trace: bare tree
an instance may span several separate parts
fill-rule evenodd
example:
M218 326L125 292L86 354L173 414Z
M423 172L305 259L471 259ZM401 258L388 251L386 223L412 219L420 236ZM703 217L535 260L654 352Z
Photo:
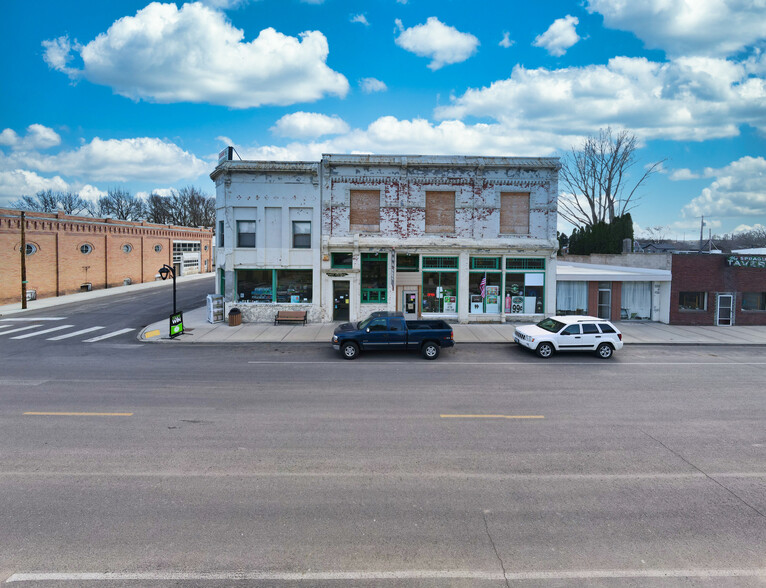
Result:
M90 202L78 195L70 192L53 192L51 189L38 192L33 196L24 196L10 205L14 208L38 212L56 212L60 210L69 215L93 215L95 212L95 206Z
M107 195L98 199L98 214L105 217L112 217L121 220L137 221L144 219L144 202L139 198L122 189L109 189Z
M616 216L621 216L635 207L636 191L647 178L657 171L663 161L656 162L646 167L642 175L633 183L629 173L637 163L636 157L637 141L636 136L625 130L613 135L611 128L600 129L597 136L588 137L579 148L573 147L562 162L561 178L566 191L572 196L560 198L559 213L566 220L576 226L591 226L599 222L611 223Z
M162 224L170 224L169 197L164 197L153 192L147 199L145 205L146 220L153 223Z
M668 228L667 226L658 225L646 228L645 231L648 235L650 240L654 243L659 243L665 240Z
M199 189L193 186L188 186L177 190L173 190L167 202L170 223L182 226L213 226L215 221L215 198L202 193Z

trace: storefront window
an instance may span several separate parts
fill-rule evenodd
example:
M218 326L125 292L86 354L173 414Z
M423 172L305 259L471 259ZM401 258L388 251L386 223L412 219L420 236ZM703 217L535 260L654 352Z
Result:
M387 263L388 261L386 253L362 253L361 258L361 303L385 303L387 300Z
M312 303L312 270L287 270L256 269L252 270L236 270L237 300L241 302L277 303Z
M502 272L471 272L469 276L469 312L476 314L500 314L502 305L501 290ZM484 295L482 298L481 289L481 282L486 276L486 282Z
M312 303L312 270L275 270L276 276L276 302L281 303Z
M348 252L336 252L331 254L331 268L352 268L352 253Z
M588 310L588 289L587 282L583 281L561 281L557 283L556 298L556 315L586 315Z
M396 257L396 261L397 265L396 270L398 272L415 272L419 271L419 256L416 254L398 254Z
M434 313L457 314L457 290L458 272L434 271L423 271L423 286L422 313Z
M622 283L621 306L621 311L620 315L622 320L649 320L651 317L652 293L652 286L651 282L644 281L636 282L629 282L627 281Z
M237 300L241 302L272 302L273 298L273 270L236 270Z
M540 314L544 312L544 273L507 273L506 278L504 298L505 312L509 314Z
M762 311L766 310L766 293L744 292L742 298L742 310Z
M707 294L706 292L679 292L679 310L706 310Z

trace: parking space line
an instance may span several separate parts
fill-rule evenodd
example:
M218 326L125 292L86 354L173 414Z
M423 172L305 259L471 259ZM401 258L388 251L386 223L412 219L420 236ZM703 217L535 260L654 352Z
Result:
M73 327L75 325L62 325L55 327L36 332L25 334L10 338L12 339L23 339L37 336Z
M105 328L101 326L93 327L77 331L72 333L68 333L64 335L60 335L55 337L49 338L46 340L56 341L72 337L91 332Z
M544 419L544 415L510 415L488 414L441 414L440 418L455 418L478 419L486 418L487 419Z
M126 333L136 330L133 328L128 328L120 330L96 337L84 340L83 342L95 342L117 336Z
M28 416L133 416L133 413L108 413L86 412L24 412L23 415Z

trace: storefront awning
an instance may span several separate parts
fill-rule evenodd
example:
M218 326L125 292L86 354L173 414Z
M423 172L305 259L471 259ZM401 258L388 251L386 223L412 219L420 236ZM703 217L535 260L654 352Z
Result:
M671 271L667 270L644 268L565 262L559 260L556 265L556 281L642 281L671 282Z

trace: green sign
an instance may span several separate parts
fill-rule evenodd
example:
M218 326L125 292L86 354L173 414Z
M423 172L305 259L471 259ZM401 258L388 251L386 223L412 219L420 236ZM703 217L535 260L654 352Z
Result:
M730 255L726 258L727 265L737 267L746 267L766 269L766 256L754 256Z
M178 313L170 315L170 330L169 328L170 337L172 338L177 336L183 334L183 312L178 312Z

